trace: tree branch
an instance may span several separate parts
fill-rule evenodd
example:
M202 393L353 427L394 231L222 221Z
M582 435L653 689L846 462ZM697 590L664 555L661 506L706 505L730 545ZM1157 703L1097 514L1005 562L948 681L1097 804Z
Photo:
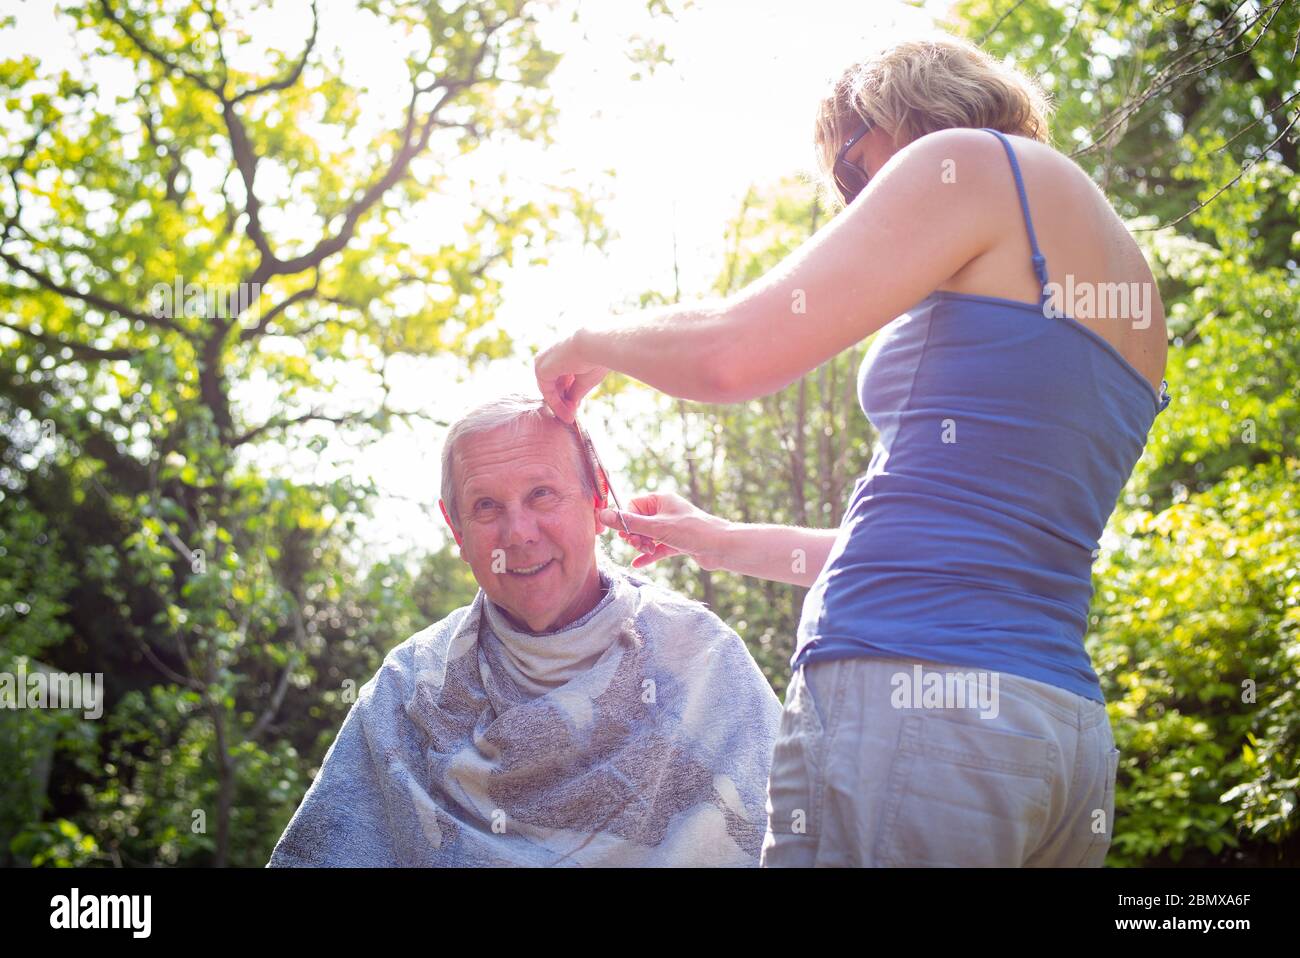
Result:
M123 31L135 46L169 72L179 73L204 90L220 97L220 91L206 78L182 66L150 43L114 11L107 0L100 0L100 6L106 17Z
M1172 73L1185 62L1198 54L1214 48L1213 37L1223 33L1228 27L1231 19L1247 0L1242 0L1203 43L1197 44L1157 72L1150 85L1139 96L1127 100L1107 117L1098 122L1094 127L1110 122L1108 127L1088 145L1072 153L1071 157L1078 157L1099 148L1108 141L1112 134L1123 126L1155 96L1174 85L1177 81L1206 71L1230 59L1250 52L1266 34L1284 0L1276 0L1262 31L1245 49L1217 60L1207 57L1191 69L1178 73ZM1225 49L1240 39L1265 17L1262 11L1236 34L1219 45L1219 49Z
M182 327L169 317L152 315L134 310L94 292L81 292L69 286L58 283L36 269L26 266L12 254L0 251L0 258L16 271L29 276L44 288L68 298L76 299L107 313L115 312L126 318L184 334Z
M213 28L216 39L216 53L221 69L221 79L220 88L223 94L229 79L229 67L225 56L223 40L221 35L222 27L215 8L215 4L203 3L200 4Z
M1000 16L984 33L975 44L981 47L987 39L992 35L1001 24L1025 2L1025 0L1018 0Z
M301 76L307 60L315 44L317 37L319 22L316 0L312 0L311 6L313 19L312 31L300 58L296 64L287 75L277 80L260 85L241 92L234 96L230 102L234 103L269 92L276 92L284 90L295 84Z
M301 610L301 604L296 595L286 590L292 604L292 613L294 641L288 660L283 668L267 706L251 728L249 738L255 740L260 739L276 716L283 702L288 686L290 677L299 657L307 647L307 636Z
M3 229L0 233L0 246L7 240L12 229L17 225L22 212L22 191L17 179L18 172L23 169L29 156L33 153L40 138L48 128L48 124L42 123L37 126L32 136L25 144L14 164L5 170L14 191L14 200L15 206L13 214L6 219Z
M368 186L357 201L348 208L338 232L322 240L311 251L289 260L280 260L269 253L269 249L263 250L264 260L253 273L250 282L264 282L277 274L298 272L316 265L345 247L350 240L360 219L381 197L405 175L411 160L425 149L434 130L439 127L439 113L458 93L479 80L478 71L490 47L491 36L509 20L505 18L485 29L482 41L463 78L451 81L436 81L425 87L415 86L407 110L407 121L402 132L402 144L385 173ZM415 108L419 95L439 88L443 94L427 113L419 126L419 138L412 142L416 127ZM233 112L228 107L226 113L233 117Z
M285 428L311 421L322 421L340 425L356 422L363 422L373 416L360 414L350 414L342 416L328 416L318 410L314 411L290 418L273 418L233 438L228 444L228 448L234 448L251 441L264 433L272 430Z
M282 263L271 249L269 241L260 223L260 202L254 190L257 157L253 151L245 129L234 108L233 102L222 99L222 116L230 136L232 154L244 185L246 194L245 207L249 217L246 233L258 251L261 259L249 282L260 284L280 270ZM234 323L238 317L231 317L229 322Z
M240 340L246 342L258 337L263 334L275 318L297 303L314 297L319 287L320 275L318 267L311 285L295 292L270 309L259 321L256 326L244 329L240 335Z
M135 351L123 348L103 349L78 342L66 340L54 335L29 329L0 319L0 325L49 347L53 351L67 349L79 358L95 361L129 360L136 355Z
M1286 135L1300 120L1300 111L1281 132L1281 133L1256 156L1244 165L1235 177L1219 188L1209 197L1176 219L1160 226L1138 228L1133 231L1152 231L1171 227L1180 223L1208 205L1233 186L1255 165L1267 155L1268 151L1278 144Z

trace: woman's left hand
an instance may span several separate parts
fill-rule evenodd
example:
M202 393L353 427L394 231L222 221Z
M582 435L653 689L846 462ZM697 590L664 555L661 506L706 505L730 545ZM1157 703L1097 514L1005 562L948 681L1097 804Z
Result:
M610 370L580 357L577 342L578 332L557 341L540 352L535 359L535 372L540 392L553 413L565 423L573 423L582 398L602 381Z

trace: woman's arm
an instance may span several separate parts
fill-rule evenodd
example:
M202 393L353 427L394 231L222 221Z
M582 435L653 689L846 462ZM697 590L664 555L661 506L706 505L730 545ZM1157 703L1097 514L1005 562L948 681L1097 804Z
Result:
M713 299L641 311L633 317L616 321L607 326L580 328L570 339L573 355L580 361L622 372L673 397L707 403L721 403L730 401L726 388L729 378L722 373L728 356L724 346L735 321L735 306L730 300Z
M843 212L759 280L728 298L648 311L606 327L586 327L538 356L538 384L556 412L575 410L584 393L598 383L608 369L620 371L675 397L708 402L738 402L773 393L867 336L928 295L998 240L989 199L1003 200L1008 170L1000 144L994 137L976 130L950 129L924 136L893 155L861 195Z
M719 552L723 569L743 575L807 587L811 586L823 568L840 530L835 529L815 529L781 525L729 523L723 532Z
M659 493L634 498L621 516L632 536L619 532L620 536L644 552L632 564L638 568L679 553L690 556L705 570L723 570L757 578L810 587L825 564L839 531L835 529L814 529L783 525L735 523L707 513L675 493ZM603 510L599 518L606 526L617 529L621 523L614 509Z

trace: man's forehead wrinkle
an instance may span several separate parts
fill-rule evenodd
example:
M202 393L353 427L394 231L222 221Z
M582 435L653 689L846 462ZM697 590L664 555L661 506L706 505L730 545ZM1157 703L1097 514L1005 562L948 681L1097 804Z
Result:
M540 482L555 482L567 479L566 474L551 466L533 465L516 469L506 466L501 468L470 473L465 477L464 486L466 490L472 491L480 487L496 487L514 485L528 486Z
M460 459L467 458L486 447L491 451L488 455L499 454L508 458L517 458L521 450L530 448L539 452L548 458L558 458L556 452L565 449L564 442L569 441L567 428L557 421L527 422L516 421L493 429L472 434L461 439Z
M570 475L574 470L571 450L564 445L567 437L558 431L541 434L537 427L518 430L494 430L466 441L461 457L462 474L461 489L470 492L474 486L522 483L536 480L581 482L581 477Z

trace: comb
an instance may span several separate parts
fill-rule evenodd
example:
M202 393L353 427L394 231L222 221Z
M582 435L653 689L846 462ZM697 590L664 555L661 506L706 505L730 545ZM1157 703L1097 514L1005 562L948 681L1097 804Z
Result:
M587 466L595 487L604 507L608 507L608 502L612 498L625 533L632 535L625 521L621 504L611 488L606 471L597 454L592 440L575 416L573 425L586 454Z

